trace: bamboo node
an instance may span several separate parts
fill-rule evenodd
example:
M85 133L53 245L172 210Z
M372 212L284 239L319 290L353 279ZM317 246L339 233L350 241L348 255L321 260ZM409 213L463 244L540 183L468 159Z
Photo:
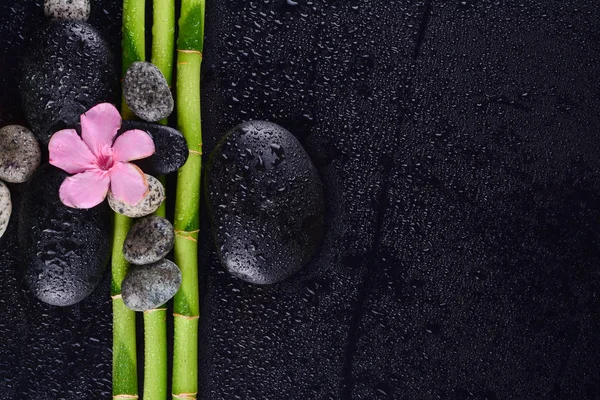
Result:
M152 309L143 311L144 314L150 313L158 311L165 311L168 309L166 308L156 308Z
M197 392L193 393L188 393L172 394L173 398L178 399L195 399L197 394Z
M187 65L190 63L188 62L177 62L178 65Z
M203 58L203 56L202 52L195 50L190 50L178 49L177 51L182 53L189 54L196 54L200 55L201 58Z
M198 230L191 231L175 230L175 235L183 239L189 240L195 242L198 240L191 235L196 234L200 231Z
M138 395L120 394L119 395L115 395L114 394L113 399L138 399L139 397Z
M184 318L182 319L192 320L199 319L199 316L188 316L176 313L173 313L174 318L175 317Z
M122 295L120 294L116 294L118 295L112 295L111 298L115 300L117 299L121 299L122 297Z
M201 151L189 150L189 153L192 154L200 156L204 155L203 154Z

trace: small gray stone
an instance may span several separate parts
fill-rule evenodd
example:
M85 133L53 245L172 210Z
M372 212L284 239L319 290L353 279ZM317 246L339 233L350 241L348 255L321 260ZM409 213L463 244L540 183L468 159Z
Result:
M125 259L129 262L136 265L142 265L154 263L164 258L174 246L174 230L172 224L165 218L154 216L149 216L138 221L133 225L127 235L123 248L123 254Z
M123 93L128 106L141 119L151 122L155 122L167 117L172 113L174 105L174 101L166 80L159 69L154 64L147 62L134 62L129 68L125 76L123 84Z
M121 293L125 305L129 308L135 311L144 311L152 309L164 304L175 295L181 284L182 277L181 272L177 265L168 260L164 259L155 263L146 265L131 267L126 277L122 283Z
M2 237L5 232L9 222L12 211L12 204L10 195L10 191L4 183L0 181L0 237Z
M22 183L30 179L30 178L40 164L41 154L39 144L33 133L28 129L22 126L16 125L9 125L0 129L0 179L13 183Z
M149 189L145 197L136 205L130 205L116 199L110 190L108 193L108 202L111 208L116 212L132 218L140 218L151 214L156 211L165 199L165 189L159 180L152 176L145 174L148 183Z
M87 21L90 15L91 10L90 1L88 0L44 0L44 10L46 17L54 19L73 20L78 20Z

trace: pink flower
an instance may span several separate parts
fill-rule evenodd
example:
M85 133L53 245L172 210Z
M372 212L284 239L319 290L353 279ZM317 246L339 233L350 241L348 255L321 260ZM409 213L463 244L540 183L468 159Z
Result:
M118 111L112 104L102 102L80 116L82 134L81 138L74 129L67 129L56 132L49 141L49 163L74 175L65 179L59 190L60 199L67 206L75 208L91 208L101 203L106 198L109 188L117 199L131 205L138 204L144 197L149 189L144 173L136 166L128 162L150 156L155 152L154 142L146 132L139 130L128 130L114 140L121 125L121 117Z

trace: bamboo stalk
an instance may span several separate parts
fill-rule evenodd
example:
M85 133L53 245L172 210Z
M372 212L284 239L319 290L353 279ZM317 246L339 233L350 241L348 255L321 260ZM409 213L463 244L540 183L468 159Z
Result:
M145 61L146 57L145 52L145 0L123 0L123 16L122 39L122 77L124 77L129 67L133 62L140 61ZM127 105L124 98L122 100L121 114L124 119L135 119L134 115Z
M144 326L144 392L143 396L145 400L165 400L167 396L167 328L166 324L167 312L166 306L143 312ZM154 0L153 5L152 52L152 61L161 71L167 80L167 84L171 87L172 77L175 22L175 7L174 0ZM166 217L166 199L154 214L162 217ZM166 189L166 180L164 176L157 177ZM165 126L167 122L165 118L161 123Z
M198 239L202 144L200 102L200 76L203 47L205 0L182 0L178 42L176 95L177 99L178 127L186 138L190 154L186 164L178 171L174 225L177 233L175 241L175 261L182 271L182 284L174 299L174 345L172 399L196 399L198 388L198 330L199 310L197 240Z
M144 325L144 389L143 396L144 400L165 400L167 397L167 331L166 327L167 309L163 307L146 311L143 313Z
M111 292L113 303L113 398L138 398L135 312L129 309L124 305L121 295L121 284L127 273L129 265L123 256L123 244L132 222L128 217L115 213L112 260L112 279ZM122 58L122 77L133 62L145 60L145 0L123 0ZM133 115L123 99L121 114L124 119L131 119Z
M114 234L113 238L111 294L113 309L113 397L138 396L137 369L136 345L135 312L129 309L124 305L121 295L121 284L126 275L129 266L123 257L123 242L131 225L131 219L115 212L114 217Z

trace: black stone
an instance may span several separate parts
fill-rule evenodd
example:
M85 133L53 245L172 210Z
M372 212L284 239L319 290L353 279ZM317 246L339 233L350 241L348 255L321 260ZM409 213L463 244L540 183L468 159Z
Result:
M318 173L302 146L290 132L273 123L262 121L253 121L240 124L227 133L211 153L207 167L205 183L215 239L221 262L230 273L246 281L259 284L271 284L285 279L300 269L312 256L320 240L324 209L322 185Z
M118 80L113 57L107 44L95 28L83 21L53 21L46 25L33 36L31 49L25 56L22 63L22 74L20 82L20 90L24 112L32 130L36 136L46 146L54 132L77 124L81 114L101 102L114 102Z
M156 150L155 154L150 157L135 162L145 172L151 174L168 174L176 171L184 165L188 157L189 153L186 141L181 132L172 128L158 124L136 121L123 121L120 133L133 129L139 129L148 132L153 138Z
M23 263L26 267L26 281L33 294L41 300L52 305L65 306L77 303L93 292L106 268L109 258L111 238L110 213L105 203L88 210L75 209L64 206L59 199L59 187L68 174L46 164L35 173L24 195L20 208L18 232L19 244Z

